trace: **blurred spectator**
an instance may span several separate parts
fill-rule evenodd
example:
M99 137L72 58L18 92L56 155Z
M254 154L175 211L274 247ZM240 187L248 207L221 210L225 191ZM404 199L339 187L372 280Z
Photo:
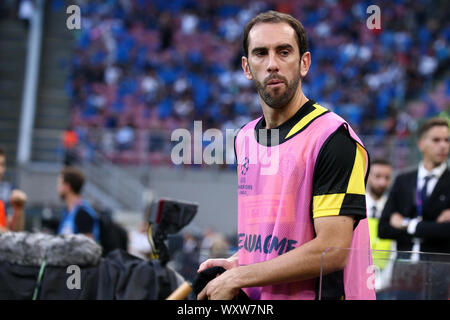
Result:
M58 194L64 202L66 207L61 220L57 233L60 234L83 234L93 239L98 242L100 242L100 227L98 215L94 210L81 196L81 192L85 182L85 177L81 171L73 167L65 167L58 176L57 189Z
M195 235L187 231L183 233L183 242L181 250L176 250L172 245L171 252L175 269L188 280L193 281L196 277L200 259L207 258L215 258L230 254L230 244L227 238L220 233L213 230L212 228L206 227L201 235Z
M150 135L149 140L149 151L152 152L156 152L161 151L164 149L165 143L164 138L165 140L165 136L161 133L157 131L153 131Z
M102 247L102 256L107 256L112 250L120 249L124 251L128 251L128 244L129 240L128 238L128 234L124 227L117 223L113 218L112 212L110 209L102 207L98 204L94 203L93 206L94 211L97 213L99 221L100 237L99 236L100 241L99 242Z
M228 242L228 241L224 235L216 233L213 240L212 244L211 244L209 257L212 258L221 258L225 256L230 256L230 246Z
M116 133L115 139L117 144L117 147L119 151L124 151L129 150L133 147L134 137L134 130L131 124L128 124L118 129Z
M63 132L62 138L63 152L63 158L64 156L63 162L65 166L70 166L75 164L78 162L77 145L78 147L79 138L77 132L72 128L74 127L70 126Z
M195 279L197 269L199 265L198 261L199 249L197 240L193 234L186 232L183 236L183 242L182 255L180 261L179 272L187 279L191 280Z
M395 241L387 239L380 239L378 236L378 230L379 220L387 199L388 193L388 189L390 186L392 175L392 167L389 162L383 159L374 159L370 165L370 172L368 178L366 192L366 204L371 246L373 253L373 258L374 264L380 268L380 274L375 280L375 286L377 293L377 297L379 298L380 291L389 286L390 282L390 276L392 272L391 267L390 259L390 250L396 251Z
M148 229L149 225L147 215L140 223L138 230L131 230L129 233L128 251L129 253L141 258L147 260L149 259L152 252L152 248L150 245L148 237Z
M404 251L450 253L450 170L446 167L450 148L448 121L440 118L431 118L424 123L419 130L418 139L418 146L422 156L422 160L416 169L402 174L396 178L380 220L379 227L379 238L397 239L397 250ZM412 255L413 260L419 259L417 255Z
M435 253L450 253L450 172L447 163L450 148L449 135L449 124L447 120L439 118L431 118L424 122L418 131L418 146L423 158L417 168L399 175L396 179L390 193L379 223L379 237L395 239L398 251L412 251L409 257L402 256L402 260L411 261L409 268L417 271L418 261L428 261L432 267L428 272L426 280L415 279L414 290L410 290L403 284L390 294L399 299L417 299L422 297L417 289L426 284L426 292L428 299L448 299L448 292L449 284L447 271L442 263L434 265L432 261L448 262L448 257L441 257ZM393 268L393 278L403 277L402 263L396 261Z
M173 33L173 22L171 18L171 15L167 12L163 12L159 20L160 43L160 45L159 50L163 51L171 47L172 43Z
M202 240L201 240L199 249L200 249L199 259L199 263L201 263L209 258L210 252L210 250L215 238L215 232L212 228L208 227L205 227L203 231Z
M25 217L24 208L27 201L27 197L25 193L21 190L15 189L10 192L9 193L10 189L7 184L2 184L1 181L3 177L6 170L6 154L3 149L0 148L0 184L3 190L2 194L2 198L0 198L0 232L11 231L23 231L25 226ZM4 203L8 201L12 208L12 214L8 216L6 208L8 206Z

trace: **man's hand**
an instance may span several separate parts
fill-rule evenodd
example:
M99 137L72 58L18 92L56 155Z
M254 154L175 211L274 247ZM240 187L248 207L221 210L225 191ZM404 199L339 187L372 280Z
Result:
M199 273L209 268L213 267L218 266L222 267L227 270L223 274L219 275L213 280L208 283L198 295L197 298L199 300L209 299L210 300L230 300L234 298L238 293L240 288L233 284L236 275L234 271L237 266L238 268L238 255L234 253L234 255L226 259L225 258L219 259L209 259L202 263L199 267L197 271Z
M450 209L446 209L444 210L443 210L437 219L436 222L441 223L450 222Z
M390 222L391 226L398 229L402 229L402 223L404 218L400 213L396 212L392 214L390 218Z
M198 295L196 299L201 300L207 299L210 300L230 300L234 298L239 292L239 288L236 284L235 278L236 272L235 274L236 267L228 270L222 274L218 276L213 280L208 283ZM227 260L226 258L222 260Z
M197 273L199 273L209 268L217 266L223 267L224 269L228 270L238 266L238 258L237 253L229 258L225 259L224 258L220 259L209 259L205 261L201 264L200 265L197 271Z
M11 194L10 201L13 208L13 213L12 217L8 220L7 226L10 231L23 231L25 226L25 217L24 208L27 201L27 196L23 191L14 189Z
M12 191L10 199L11 205L12 205L14 209L20 210L24 208L26 201L27 203L27 198L26 194L23 191L16 189Z

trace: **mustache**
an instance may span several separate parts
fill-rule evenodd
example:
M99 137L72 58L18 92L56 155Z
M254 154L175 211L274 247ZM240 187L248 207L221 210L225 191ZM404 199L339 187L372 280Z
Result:
M265 79L264 80L264 86L266 86L268 82L274 80L278 80L284 82L286 85L287 83L288 82L286 78L280 75L274 74L273 74L269 76Z

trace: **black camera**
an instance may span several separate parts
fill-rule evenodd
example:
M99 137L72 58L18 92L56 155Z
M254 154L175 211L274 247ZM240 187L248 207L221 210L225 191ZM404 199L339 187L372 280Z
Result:
M153 253L151 258L156 258L160 260L164 266L170 259L169 251L165 243L169 234L175 234L192 221L196 214L198 209L198 203L189 202L171 199L161 199L158 201L152 203L149 207L149 229L148 234Z

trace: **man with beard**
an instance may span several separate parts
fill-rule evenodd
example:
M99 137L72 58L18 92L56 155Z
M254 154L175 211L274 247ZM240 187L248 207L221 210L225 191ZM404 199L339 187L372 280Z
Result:
M392 175L392 167L388 161L380 158L371 161L370 169L367 184L366 202L370 236L371 247L375 265L379 268L379 276L375 280L375 287L377 291L377 298L383 298L381 291L390 285L390 279L392 272L392 263L390 263L394 254L389 251L396 251L395 241L388 239L380 239L378 236L378 226L382 211L386 203Z
M367 185L366 202L368 215L372 249L376 250L381 248L376 246L376 244L380 239L377 238L378 222L387 199L387 191L390 185L392 173L392 167L388 161L381 159L376 159L371 162L370 169L370 173L368 177ZM383 246L383 250L390 250Z
M379 227L379 237L397 240L397 249L403 251L431 252L450 253L450 171L447 164L448 156L450 151L449 132L449 125L447 119L437 118L431 118L424 122L418 131L418 146L423 159L415 169L401 174L396 178L381 217Z
M83 234L93 239L98 242L100 241L100 228L97 214L92 208L81 196L81 191L85 181L83 173L78 169L71 167L65 167L58 176L57 190L60 197L64 202L66 206L66 209L63 214L58 230L58 234Z
M242 127L235 139L235 148L238 165L238 252L228 259L209 259L200 265L198 272L214 266L222 266L226 271L208 283L198 295L198 299L233 299L241 288L252 299L375 299L375 293L367 284L367 269L371 261L367 257L370 247L365 198L365 179L368 172L368 154L359 139L346 121L307 97L302 90L302 80L307 75L311 62L311 55L308 51L306 33L301 23L292 16L269 10L253 18L244 28L242 67L246 78L254 82L259 95L263 116ZM267 161L273 170L266 170Z
M450 149L448 120L441 118L429 118L419 128L417 134L417 145L420 151L422 158L417 167L397 175L390 192L379 222L378 233L379 238L394 239L396 242L396 248L403 253L394 262L392 276L394 289L390 294L390 298L403 299L448 299L450 284L448 273L450 246L450 171L447 163ZM411 275L412 279L405 279L405 274ZM435 253L444 253L440 255Z

